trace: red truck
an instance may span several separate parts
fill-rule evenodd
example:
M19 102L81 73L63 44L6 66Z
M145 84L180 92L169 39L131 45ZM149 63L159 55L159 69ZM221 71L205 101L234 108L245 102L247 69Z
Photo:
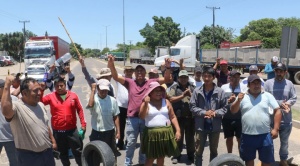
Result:
M46 64L50 65L54 63L58 58L69 52L70 48L69 47L69 43L57 36L38 36L36 37L31 37L25 44L24 54L25 70L26 70L29 65L36 64Z

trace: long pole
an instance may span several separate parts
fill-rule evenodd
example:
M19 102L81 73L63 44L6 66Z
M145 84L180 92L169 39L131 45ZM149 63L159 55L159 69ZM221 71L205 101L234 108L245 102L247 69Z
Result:
M102 25L105 27L106 39L106 49L107 47L107 27L111 25Z
M60 17L58 17L67 34L71 41L71 42L73 45L78 55L78 58L81 59L82 58L81 55L78 50L76 46L68 32L65 26Z
M123 1L123 54L124 58L123 56L124 60L123 58L124 64L125 67L126 57L125 42L125 16L124 12L125 14L124 9L125 9L124 4L124 0Z

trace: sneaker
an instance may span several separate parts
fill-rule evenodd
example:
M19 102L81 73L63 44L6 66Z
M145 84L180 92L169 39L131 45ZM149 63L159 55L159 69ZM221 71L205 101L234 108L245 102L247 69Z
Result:
M177 158L174 157L172 160L172 164L177 164L178 162Z
M288 160L281 160L280 162L280 166L289 166L288 162L286 161Z

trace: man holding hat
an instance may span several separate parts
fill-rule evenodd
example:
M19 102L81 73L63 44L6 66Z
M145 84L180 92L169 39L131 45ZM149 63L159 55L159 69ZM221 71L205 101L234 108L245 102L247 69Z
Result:
M100 140L108 144L114 153L117 159L116 139L119 139L120 134L119 123L119 118L118 116L120 112L115 98L108 95L109 88L110 82L106 79L100 79L97 83L92 84L91 94L88 103L88 108L90 108L91 116L91 121L92 131L90 137L90 141ZM100 158L98 162L100 165ZM93 164L98 165L97 162Z
M250 75L248 78L248 84L249 90L245 93L239 93L237 98L231 106L230 110L232 113L236 113L241 112L242 130L241 140L240 153L241 158L245 161L247 166L254 166L254 160L256 155L256 151L258 151L259 157L263 165L269 165L274 162L274 152L273 139L277 138L280 125L281 115L278 103L272 94L261 89L261 81L258 75ZM269 107L274 110L274 125L271 129L271 118L270 114Z
M214 66L213 65L214 70L216 70L217 86L220 87L224 84L228 83L229 81L229 77L230 71L228 69L228 62L226 60L222 60L219 58L217 58L217 60ZM217 70L218 65L220 65L220 70Z
M280 59L276 56L273 56L270 63L266 64L264 71L267 75L267 79L270 79L275 77L275 74L274 69L276 66L279 60Z
M2 110L0 106L0 112L1 110L0 117L0 154L4 146L9 162L10 166L18 166L18 162L17 157L15 145L13 138L12 132L10 126L10 125L6 120L2 113ZM5 86L5 81L2 79L0 79L0 100L1 100L3 92L4 84ZM19 99L11 94L11 97L13 101L17 101Z
M189 160L193 162L194 160L194 154L195 150L194 141L194 137L195 133L194 126L195 125L194 118L191 111L189 107L190 101L191 96L195 88L196 87L188 82L189 78L188 72L185 70L181 70L178 75L179 76L178 80L178 84L174 84L170 89L168 93L168 95L169 99L172 104L174 112L177 118L181 133L182 138L185 136L186 147L188 158ZM173 156L172 161L173 164L177 164L181 157L181 153L179 156ZM183 139L180 140L177 142L180 153L182 152L183 148Z
M117 97L116 97L120 112L119 116L120 132L120 137L118 141L117 146L119 149L120 150L124 150L124 136L126 121L127 116L128 100L128 91L123 85L116 81L117 89ZM125 66L124 68L124 72L123 76L126 78L128 78L132 79L133 71L134 73L134 68L131 66Z
M222 123L224 134L226 141L227 152L232 154L233 144L233 139L235 135L238 145L238 149L240 146L241 126L241 116L240 112L233 114L230 111L230 105L228 105L228 109L224 116L223 115ZM232 70L230 73L230 82L226 84L222 85L221 89L223 89L225 93L225 96L229 104L233 103L236 97L241 91L241 85L239 82L241 73L236 70Z
M248 89L248 77L245 77L241 82L241 90L242 92L246 92ZM249 68L249 76L253 74L257 75L258 73L258 69L257 65L251 65ZM264 83L265 83L263 79L261 78L260 77L262 89L264 87Z
M118 75L114 63L114 58L112 55L108 55L108 68L111 68L112 77L127 88L130 97L128 102L128 106L126 126L126 138L128 142L126 148L126 152L125 165L132 165L132 161L134 153L135 147L136 149L137 138L139 134L141 135L143 131L146 122L138 117L140 108L143 98L149 87L149 83L156 81L161 84L165 83L165 80L169 81L169 78L171 66L171 60L166 58L165 62L166 70L164 78L150 79L149 80L145 79L146 71L145 67L141 65L137 65L135 69L135 79L128 78ZM140 152L139 155L139 164L145 164L145 155Z
M286 66L282 63L278 63L274 69L275 73L275 78L267 80L265 84L265 91L270 92L274 96L278 103L279 104L282 115L283 115L281 120L279 132L280 144L279 157L280 155L280 164L284 166L288 165L287 161L289 152L288 149L288 142L289 138L292 128L292 111L291 107L295 104L297 100L297 96L295 88L293 83L289 80L285 79L285 76L287 72L287 70Z

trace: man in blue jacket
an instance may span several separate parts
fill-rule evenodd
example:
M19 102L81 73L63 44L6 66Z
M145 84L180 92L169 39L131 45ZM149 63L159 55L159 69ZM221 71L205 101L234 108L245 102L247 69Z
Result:
M279 60L280 59L276 56L273 56L271 60L271 63L266 64L264 71L267 75L267 79L271 79L275 77L275 74L274 69L277 64Z

